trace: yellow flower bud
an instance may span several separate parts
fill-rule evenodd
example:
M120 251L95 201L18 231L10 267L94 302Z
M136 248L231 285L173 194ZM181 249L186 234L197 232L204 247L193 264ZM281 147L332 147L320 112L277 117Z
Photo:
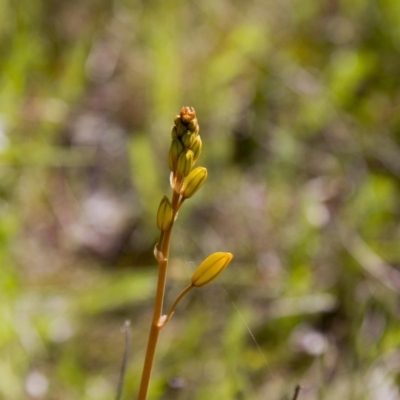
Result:
M198 159L201 153L202 147L202 141L200 137L201 136L197 136L193 142L190 148L190 150L192 150L194 154L194 162Z
M177 173L181 176L186 177L189 173L193 165L193 153L191 150L187 150L183 152L182 152L179 158L177 166Z
M170 201L167 196L164 196L160 203L157 215L157 226L159 230L164 231L168 230L172 222L173 215L172 208Z
M180 192L183 198L187 199L191 197L202 187L205 182L207 178L207 169L203 167L198 167L192 170L184 181L183 185Z
M196 287L200 287L207 284L213 280L218 277L229 264L233 257L231 253L218 252L211 255L204 260L199 266L193 275L191 279L192 285Z

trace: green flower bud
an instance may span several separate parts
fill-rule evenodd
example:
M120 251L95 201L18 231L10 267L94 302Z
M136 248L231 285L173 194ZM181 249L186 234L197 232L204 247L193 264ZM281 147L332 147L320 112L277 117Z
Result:
M176 124L176 129L178 137L182 137L186 132L187 131L187 127L181 122L183 121L179 121L177 125Z
M177 134L177 129L175 125L171 128L171 137L172 139L176 139L178 135Z
M157 226L159 230L164 231L168 230L172 222L173 215L172 206L167 196L164 196L160 203L157 215Z
M201 153L202 147L202 142L200 136L197 136L194 140L190 148L190 150L192 150L194 154L194 162L198 159Z
M179 139L178 140L177 138L172 140L170 148L170 153L172 158L174 162L179 160L180 155L184 152L184 147Z
M199 266L193 275L191 279L192 285L196 287L200 287L207 284L213 280L218 277L229 264L233 257L231 253L218 252L211 255L204 260Z
M191 131L187 130L183 136L182 135L181 140L185 148L190 149L195 139L195 136Z
M185 177L188 175L193 165L193 159L194 155L192 151L191 150L187 150L183 152L182 152L179 158L177 166L177 173L182 176Z
M202 187L206 180L208 175L207 173L207 169L203 167L197 167L191 171L187 177L184 181L183 185L180 192L183 198L187 199L191 197Z
M169 161L169 167L171 171L176 171L177 166L178 162L180 156L184 150L184 148L182 144L178 138L172 140L169 153L169 158L168 163Z

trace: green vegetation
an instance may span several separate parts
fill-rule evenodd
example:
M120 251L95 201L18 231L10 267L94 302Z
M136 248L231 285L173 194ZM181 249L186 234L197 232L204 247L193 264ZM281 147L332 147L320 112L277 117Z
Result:
M172 117L185 103L193 106L201 123L202 163L209 173L206 186L186 202L173 236L165 304L171 305L205 256L225 248L235 255L234 261L217 282L185 295L158 344L149 399L209 400L218 399L290 399L297 384L301 384L300 399L342 399L367 400L399 398L398 297L400 290L400 231L399 227L400 137L398 66L400 47L400 9L398 0L303 1L124 1L1 1L0 8L0 399L104 400L114 398L125 344L121 329L126 319L131 320L132 352L122 399L133 399L137 395L157 282L157 264L152 253L159 234L156 223L159 201L169 188L168 155Z

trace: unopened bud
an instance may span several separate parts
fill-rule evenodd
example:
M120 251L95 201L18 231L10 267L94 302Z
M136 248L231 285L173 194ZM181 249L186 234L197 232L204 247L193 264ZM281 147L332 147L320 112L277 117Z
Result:
M157 217L157 226L159 230L164 231L168 230L171 224L173 216L172 206L167 196L164 196L159 206Z
M204 260L199 266L193 275L191 279L192 285L196 287L200 287L207 284L219 276L223 271L229 264L233 257L231 253L218 252L211 255Z
M187 149L191 149L191 147L195 139L195 136L191 131L187 130L184 135L183 135L181 139L183 144Z
M198 133L198 123L197 118L194 118L194 119L190 121L188 125L188 129L192 132L196 132L197 131Z
M180 140L176 138L172 140L170 148L170 152L171 156L174 161L178 161L179 158L181 154L184 150L184 148Z
M186 133L187 129L187 127L183 124L181 120L180 119L176 125L175 124L176 128L177 136L180 137L181 137Z
M192 150L194 154L194 162L198 159L201 153L202 147L202 141L199 135L194 140L190 148L191 152Z
M182 176L185 177L188 175L193 165L193 152L190 150L184 150L186 151L182 152L179 158L177 166L177 173Z
M168 161L169 163L169 167L171 171L176 171L179 158L181 154L184 150L184 148L182 144L178 138L172 140L169 153L169 157Z
M174 125L177 126L178 126L178 125L180 122L180 115L176 115L174 118Z
M193 107L183 107L181 110L180 115L181 121L186 125L196 118L196 113Z
M176 139L177 137L177 129L175 125L171 128L171 137L172 139Z
M197 167L191 171L184 181L183 185L180 192L183 198L187 199L193 196L204 184L206 180L208 175L207 173L207 169L203 167Z

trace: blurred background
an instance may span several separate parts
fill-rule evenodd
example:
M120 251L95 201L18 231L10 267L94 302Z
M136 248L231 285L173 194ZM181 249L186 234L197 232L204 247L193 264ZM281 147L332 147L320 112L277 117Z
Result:
M0 399L102 400L115 398L125 339L121 329L126 318L131 321L132 350L122 399L135 399L143 361L154 297L157 268L152 252L158 234L155 222L159 201L169 190L168 152L173 119L184 104L196 108L204 149L198 164L207 167L210 176L204 188L182 208L175 228L165 304L169 305L187 283L197 264L214 250L234 252L234 261L217 282L186 295L160 339L151 389L150 399L244 399L292 399L296 384L303 386L298 399L400 400L399 300L400 286L400 200L400 2L396 0L281 0L277 1L89 0L0 1Z

